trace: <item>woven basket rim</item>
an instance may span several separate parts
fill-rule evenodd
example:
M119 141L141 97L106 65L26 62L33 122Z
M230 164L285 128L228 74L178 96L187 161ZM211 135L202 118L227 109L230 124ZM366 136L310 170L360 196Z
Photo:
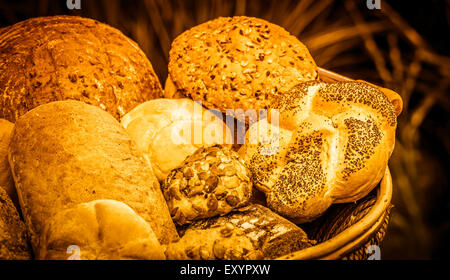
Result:
M375 234L382 225L386 214L389 209L392 196L392 178L388 167L387 167L383 178L377 190L377 198L375 203L363 218L342 232L330 239L326 241L313 246L278 258L278 260L295 260L318 259L338 259L350 252L360 245L364 244L371 236Z
M392 192L393 188L391 175L388 165L385 170L385 174L377 188L377 198L374 204L366 215L360 220L340 233L326 241L320 243L314 246L277 258L277 260L296 260L319 259L339 259L351 252L356 248L363 246L372 236L376 234L379 229L382 225L391 206ZM319 67L318 71L320 79L327 82L340 81L354 81L352 79L336 73ZM403 105L401 97L396 93L390 90L382 88L377 86L387 95L389 99L398 101L399 103L395 105L397 116L401 113Z

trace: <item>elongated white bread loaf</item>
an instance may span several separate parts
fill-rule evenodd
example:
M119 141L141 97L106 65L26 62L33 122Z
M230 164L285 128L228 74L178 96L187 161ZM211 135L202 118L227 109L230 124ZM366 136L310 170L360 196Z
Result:
M54 215L78 204L100 199L110 199L124 202L149 223L161 243L165 244L178 237L158 182L151 170L137 154L135 145L119 122L111 115L97 107L78 101L58 101L39 106L18 119L13 132L9 149L9 160L24 217L35 252L38 256L39 238L46 223Z

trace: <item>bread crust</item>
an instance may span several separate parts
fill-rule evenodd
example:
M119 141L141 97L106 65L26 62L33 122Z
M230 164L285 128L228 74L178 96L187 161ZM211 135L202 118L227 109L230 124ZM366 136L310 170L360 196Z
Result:
M69 259L92 260L161 260L165 259L164 250L158 241L152 229L147 222L124 203L113 200L96 200L86 203L81 203L56 214L48 220L40 239L40 246L38 259L47 260L64 260Z
M97 107L77 101L58 101L39 106L19 118L15 125L9 149L9 160L25 221L30 234L34 250L38 250L39 238L47 220L57 213L78 204L100 199L110 199L125 202L149 223L161 243L166 244L178 237L158 182L151 170L138 156L135 145L121 125L111 115Z
M174 169L166 179L162 185L163 193L166 200L174 222L180 225L194 221L219 215L224 215L235 209L245 205L249 202L252 194L252 184L249 177L249 172L241 158L234 151L216 145L212 147L198 149L195 153L187 158L178 168Z
M265 207L257 204L252 204L248 206L239 208L226 215L197 221L192 224L187 228L180 231L180 235L184 236L184 230L205 230L231 224L237 229L242 231L252 242L255 248L260 251L265 259L273 259L312 246L317 242L310 240L305 232L301 228Z
M8 160L8 150L10 139L14 126L14 124L4 119L0 119L0 188L4 188L16 207L20 214L20 208L16 191L13 178L11 172Z
M123 117L121 121L122 125L126 128L132 139L137 143L138 151L152 168L159 181L163 181L173 169L181 165L184 160L198 149L204 147L208 147L216 144L225 145L232 142L230 130L224 122L210 111L205 109L198 103L186 98L180 99L165 99L156 99L145 102L139 105Z
M31 249L29 243L28 236L25 225L21 219L14 205L4 189L0 188L0 260L30 260L32 257Z
M29 110L46 103L54 101L71 99L83 101L90 104L98 106L109 112L118 119L138 104L148 100L162 96L162 88L150 62L138 45L118 30L110 26L91 19L74 16L54 16L33 18L2 29L0 31L0 118L4 118L12 122Z
M206 107L218 109L224 112L228 109L261 109L268 108L275 97L281 94L302 81L313 80L317 78L317 67L307 48L295 37L281 27L258 18L239 16L234 17L220 17L194 27L183 33L174 40L170 51L169 68L169 86L173 82L172 90L165 90L165 96L170 98L176 95L187 96L195 100L201 100Z

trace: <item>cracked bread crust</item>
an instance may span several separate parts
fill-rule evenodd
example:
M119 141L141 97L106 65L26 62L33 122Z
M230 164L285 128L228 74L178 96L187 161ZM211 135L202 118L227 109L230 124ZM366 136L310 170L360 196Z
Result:
M163 192L169 208L172 218L177 224L182 225L199 219L211 217L219 215L224 215L235 209L244 205L250 200L252 193L252 184L249 178L249 172L242 159L240 159L236 152L220 146L211 147L199 149L192 155L187 158L180 167L172 171L163 184Z
M165 90L165 96L170 98L177 95L187 96L195 100L202 100L205 106L209 108L217 108L223 112L227 109L261 109L268 108L276 97L300 82L315 80L317 76L317 67L307 48L295 37L281 27L258 18L239 16L233 17L221 17L194 27L183 33L174 40L170 51L169 68L169 80L170 90Z

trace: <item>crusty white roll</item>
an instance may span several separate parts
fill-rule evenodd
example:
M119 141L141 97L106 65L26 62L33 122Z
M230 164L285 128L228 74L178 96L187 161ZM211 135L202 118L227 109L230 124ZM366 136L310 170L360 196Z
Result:
M91 202L79 204L73 207L57 213L48 220L40 239L38 259L57 260L75 259L86 260L122 260L126 259L161 260L165 259L164 251L150 225L127 205L121 202L113 200L96 200Z
M271 123L274 110L270 112L268 118L255 123L247 133L246 143L239 152L246 162L251 172L254 185L266 193L267 203L270 208L282 215L298 223L310 221L322 214L331 204L356 201L370 192L378 183L382 177L395 144L396 116L394 107L382 91L365 83L357 82L339 82L335 83L307 82L293 88L275 102L273 107L279 111L278 126Z
M194 153L198 149L202 147L208 147L217 144L222 144L226 145L232 143L231 134L229 129L222 120L211 112L203 108L200 104L188 99L155 99L139 105L123 117L121 122L137 145L138 151L146 160L147 164L151 166L159 181L162 181L169 175L170 171L179 166L186 158Z

